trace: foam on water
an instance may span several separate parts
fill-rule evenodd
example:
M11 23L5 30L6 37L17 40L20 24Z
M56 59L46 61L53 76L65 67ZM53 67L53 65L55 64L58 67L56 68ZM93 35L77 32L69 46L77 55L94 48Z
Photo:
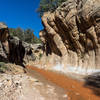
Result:
M79 66L75 67L77 66L73 66L67 65L65 68L64 65L59 63L60 64L58 64L52 68L54 69L52 70L58 71L63 73L70 72L79 74L84 75L88 75L92 73L100 72L100 69L86 69Z

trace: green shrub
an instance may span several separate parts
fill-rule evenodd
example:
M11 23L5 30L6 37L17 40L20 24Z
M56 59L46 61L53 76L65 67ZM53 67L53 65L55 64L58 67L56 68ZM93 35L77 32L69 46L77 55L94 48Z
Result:
M63 2L68 1L66 0L40 0L40 4L38 10L37 8L37 13L38 11L41 17L45 11L46 12L51 11L51 12L55 11L56 8L60 6Z
M8 69L4 62L0 62L0 72L3 73L8 70Z
M28 28L29 29L23 30L23 29L19 27L20 28L13 29L15 28L9 28L10 35L13 36L17 36L19 39L28 43L35 43L33 44L38 43L42 43L41 40L34 35L34 31L33 30Z
M43 42L39 39L40 38L34 37L32 42L35 44L41 43L40 44Z
M39 59L41 59L42 55L44 54L40 53L39 55Z

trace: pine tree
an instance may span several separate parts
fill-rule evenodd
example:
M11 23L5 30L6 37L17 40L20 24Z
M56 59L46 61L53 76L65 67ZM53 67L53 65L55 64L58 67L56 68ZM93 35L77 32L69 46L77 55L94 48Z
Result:
M16 35L19 39L24 41L25 37L24 36L24 30L19 27L16 29Z
M40 0L40 4L38 10L37 8L37 12L39 12L40 16L42 16L44 12L53 11L59 6L63 3L61 2L65 2L67 0Z
M24 33L25 37L25 42L32 43L33 39L33 34L34 36L33 32L34 31L30 29L26 29Z
M24 30L19 27L20 28L13 29L15 28L9 28L10 35L13 36L17 36L19 39L28 43L42 43L41 40L34 35L33 30L28 28L29 29Z

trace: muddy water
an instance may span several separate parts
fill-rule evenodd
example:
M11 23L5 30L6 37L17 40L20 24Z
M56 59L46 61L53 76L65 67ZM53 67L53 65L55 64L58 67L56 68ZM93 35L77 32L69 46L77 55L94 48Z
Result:
M100 96L95 95L93 91L91 91L93 90L89 88L84 86L84 83L76 80L72 79L60 74L54 72L48 71L41 69L35 68L37 67L28 66L27 67L29 70L33 70L37 72L41 75L47 79L45 80L48 80L52 82L53 83L54 83L64 89L65 89L66 92L68 96L68 100L100 100Z

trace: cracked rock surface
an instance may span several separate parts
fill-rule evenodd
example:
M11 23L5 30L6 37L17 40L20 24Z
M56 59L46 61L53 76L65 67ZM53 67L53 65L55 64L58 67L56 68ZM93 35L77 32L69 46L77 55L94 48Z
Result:
M100 68L100 25L100 0L68 0L65 2L53 12L48 12L43 14L42 20L44 28L45 29L40 32L40 37L44 44L46 57L40 62L42 62L46 64L47 62L52 65L57 65L57 63L64 65L64 67L68 68L72 70L73 69L74 69L76 73L78 71L81 73L88 73L93 71L97 69L98 71Z

